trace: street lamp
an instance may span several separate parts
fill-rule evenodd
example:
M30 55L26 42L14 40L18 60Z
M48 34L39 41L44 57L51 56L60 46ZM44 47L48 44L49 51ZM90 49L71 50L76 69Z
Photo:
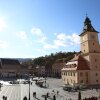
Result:
M46 69L45 71L45 89L46 87Z
M30 100L30 76L29 78L29 82L28 80L29 86L29 100Z
M38 76L39 78L39 66L37 65L36 67Z

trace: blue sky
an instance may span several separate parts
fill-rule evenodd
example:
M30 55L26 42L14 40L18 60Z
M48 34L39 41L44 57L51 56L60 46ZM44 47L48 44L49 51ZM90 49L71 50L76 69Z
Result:
M19 58L32 58L42 56L61 51L63 52L74 51L80 51L80 43L79 36L78 36L81 32L83 27L83 23L85 19L87 11L88 16L91 20L94 27L97 31L100 31L100 5L99 7L100 1L98 0L0 0L0 57Z

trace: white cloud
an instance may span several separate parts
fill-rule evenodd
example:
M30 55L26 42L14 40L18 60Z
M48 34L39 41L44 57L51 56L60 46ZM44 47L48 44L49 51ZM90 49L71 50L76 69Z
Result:
M57 49L58 47L54 45L50 44L44 44L43 47L43 49Z
M54 37L55 36L57 37L53 40L52 41L51 43L48 43L47 39L50 37L47 38L41 29L36 27L33 27L31 30L31 32L36 39L37 42L42 44L43 45L43 49L46 49L44 50L49 49L59 49L61 47L65 47L69 46L69 47L73 45L78 45L80 43L79 38L79 36L75 33L71 33L73 34L68 35L65 33L54 33Z
M34 35L39 36L39 37L44 36L44 35L41 29L39 28L34 27L31 29L31 33Z
M49 43L44 44L43 47L45 49L53 49L53 48L57 49L61 47L65 47L69 46L69 47L73 45L78 45L80 43L79 36L75 33L74 33L70 35L68 35L64 33L60 33L58 34L58 33L54 35L56 35L56 39L52 41L54 42L51 44L47 44Z
M57 35L57 39L60 40L64 40L65 42L66 38L66 34L65 33L61 33Z
M38 42L41 43L45 44L45 42L47 38L44 34L42 30L39 28L34 27L31 29L31 33L36 37Z
M15 34L22 39L27 39L27 35L25 31L21 31Z
M56 47L60 47L60 46L64 47L68 46L66 45L66 41L64 41L57 39L59 40L54 40L54 44Z
M8 43L6 41L0 40L0 48L4 48L8 47Z
M74 44L79 44L80 43L80 39L78 35L74 33L73 32L71 40L73 43Z
M0 17L0 31L1 31L7 27L7 25L5 19L6 18Z
M41 44L45 44L45 41L48 39L46 38L48 37L44 36L40 38L39 38L38 42L43 43Z

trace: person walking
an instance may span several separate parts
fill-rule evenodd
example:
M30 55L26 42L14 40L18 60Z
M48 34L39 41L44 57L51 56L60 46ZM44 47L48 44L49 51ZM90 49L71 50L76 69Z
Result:
M23 100L27 100L27 99L26 95L23 99Z
M56 96L54 94L53 99L54 100L56 100Z
M78 95L78 100L81 100L81 92L79 90Z

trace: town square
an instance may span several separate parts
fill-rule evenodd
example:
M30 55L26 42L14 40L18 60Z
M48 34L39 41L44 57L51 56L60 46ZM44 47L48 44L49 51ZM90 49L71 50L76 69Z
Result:
M41 87L35 84L35 81L29 80L33 83L31 84L30 85L30 100L45 100L45 97L44 99L43 95L47 95L48 92L49 94L49 95L47 99L48 100L54 100L53 97L54 94L56 96L56 100L78 100L78 90L77 92L73 91L69 92L64 90L63 89L64 84L62 84L62 80L60 79L51 78L47 78L46 81L49 86L47 88L43 87ZM0 95L0 100L3 100L2 98L4 97L2 96L7 96L7 100L23 100L25 96L26 98L27 96L27 100L29 100L29 85L30 84L26 83L27 84L23 83L27 80L21 79L17 80L19 81L19 85L17 82L13 84L11 84L8 82L1 82L4 84L1 88ZM88 98L94 96L94 97L98 97L99 99L100 94L100 90L98 89L99 90L93 89L88 89L84 90L81 90L81 95L83 100L86 96ZM36 92L36 97L33 97L33 93ZM57 92L57 91L59 91L58 95ZM44 80L43 78L40 79Z
M0 100L100 100L100 1L98 0L39 0L0 0Z

